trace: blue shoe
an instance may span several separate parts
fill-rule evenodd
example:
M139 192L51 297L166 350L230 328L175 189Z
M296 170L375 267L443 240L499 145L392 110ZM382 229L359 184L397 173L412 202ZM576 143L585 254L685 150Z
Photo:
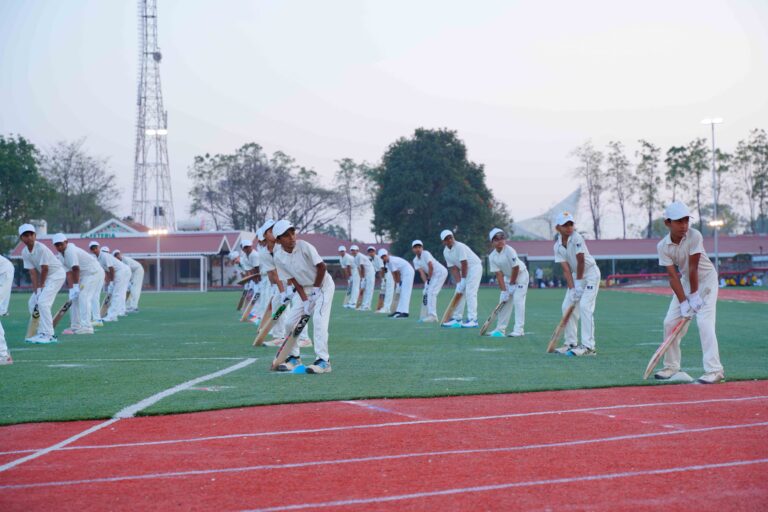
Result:
M461 328L462 324L457 320L454 319L444 323L440 326L447 328Z
M290 372L302 364L300 357L293 356L291 355L282 363L277 367L277 372Z
M306 368L306 373L313 374L330 373L332 370L331 366L329 362L322 359L317 359L314 363Z
M478 322L475 320L469 320L466 322L461 324L462 329L463 328L478 328L479 326Z
M489 337L493 337L498 338L505 337L504 333L498 330L495 330L488 334Z

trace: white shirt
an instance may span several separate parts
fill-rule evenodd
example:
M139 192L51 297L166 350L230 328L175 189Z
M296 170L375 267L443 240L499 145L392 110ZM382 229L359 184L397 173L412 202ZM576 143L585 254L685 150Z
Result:
M657 244L657 249L659 257L659 264L662 266L676 265L681 273L683 280L689 280L689 256L696 254L701 254L698 266L699 278L700 282L705 278L709 277L715 273L715 268L706 253L703 244L703 237L699 231L693 228L689 228L688 232L678 244L673 243L669 233Z
M383 268L384 264L382 259L378 255L374 255L372 259L372 264L375 272L378 272Z
M461 261L467 261L468 267L475 266L481 266L481 261L477 255L465 244L455 240L452 248L444 247L444 257L446 261L447 267L456 267L461 271Z
M0 275L13 275L15 270L12 262L0 254Z
M121 261L129 267L132 272L134 272L142 268L143 268L141 264L139 262L132 258L128 256L122 255L122 259Z
M99 262L93 255L78 247L69 242L63 254L59 254L58 257L67 271L71 271L74 266L78 266L80 271L81 276L91 276L99 273Z
M515 250L507 244L501 251L493 250L489 255L489 269L491 273L500 272L506 277L510 278L515 267L519 268L517 279L515 284L527 284L529 280L529 274L523 262L519 259Z
M349 254L345 252L345 253L340 259L340 264L342 268L349 267L351 272L351 276L359 275L359 272L356 266L354 257Z
M35 240L32 252L29 251L26 244L22 250L23 267L28 270L33 268L40 272L43 265L48 265L48 276L53 277L55 276L60 277L66 275L62 265L47 246Z
M359 253L354 257L355 266L359 269L360 265L364 267L365 276L373 276L375 271L374 270L373 265L369 257L361 252L357 252Z
M279 267L276 264L276 258L275 256L278 252L282 252L282 247L276 243L271 254L265 245L260 255L260 262L261 264L260 269L261 273L265 274L271 271L277 271L278 279L282 281L286 281L286 277Z
M114 268L116 274L127 270L130 273L129 267L116 259L113 255L107 252L103 251L99 255L98 260L105 272L109 272L110 267Z
M422 250L421 256L415 256L413 260L413 265L416 270L421 270L429 277L429 263L432 263L434 275L447 274L447 269L438 261L434 258L430 252L426 250Z
M245 254L244 250L242 254L240 259L242 264L244 260L248 267L247 271L260 266L259 250L252 248L250 254Z
M317 265L323 262L315 247L303 240L297 240L296 245L291 253L282 250L274 253L274 256L278 269L282 270L287 279L294 278L297 283L303 287L313 287L317 276ZM324 279L327 280L332 280L327 272Z
M389 255L387 265L388 269L392 272L399 272L401 276L406 275L410 272L412 275L413 271L413 268L408 261L402 258L395 256Z
M584 277L600 272L594 259L590 254L583 238L579 233L575 232L569 237L566 248L562 243L562 237L558 234L554 248L555 263L567 262L571 269L573 276L577 276L577 254L584 254Z

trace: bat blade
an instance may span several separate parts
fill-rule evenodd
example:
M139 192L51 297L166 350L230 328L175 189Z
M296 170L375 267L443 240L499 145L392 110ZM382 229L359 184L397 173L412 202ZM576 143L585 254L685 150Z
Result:
M246 299L246 297L250 290L244 289L241 295L236 308L236 311L241 311L241 310Z
M392 303L390 309L390 314L394 313L396 312L400 297L400 292L396 292L393 297Z
M364 291L362 288L359 292L357 301L356 306L356 307L358 310L361 306L363 301Z
M685 328L690 322L692 318L681 318L670 333L657 349L651 358L647 366L643 375L643 380L647 379L650 374L667 351L680 337Z
M552 353L556 344L563 332L576 306L576 303L572 303L567 309L562 318L556 327L550 340L547 346L547 353Z
M26 338L29 338L35 335L39 326L40 316L38 305L35 305L29 321L26 334Z
M73 300L67 300L62 306L56 314L53 319L52 325L55 328L71 307Z
M463 293L456 292L453 297L442 317L441 324L448 322L452 317L456 308L460 301L463 296Z
M107 315L111 301L111 294L106 294L106 295L100 309L100 317L103 318Z
M485 322L482 326L479 332L480 336L484 336L490 326L497 317L502 308L507 304L507 300L499 303Z
M382 309L384 307L385 293L382 289L379 294L377 306L377 311Z
M277 369L277 367L287 359L298 342L298 338L310 319L310 315L302 314L302 315L289 335L285 340L279 349L272 363L271 368L273 371Z
M243 309L243 314L241 315L240 322L245 322L248 318L252 311L255 307L260 297L260 292L258 292L253 294L250 301L247 303Z

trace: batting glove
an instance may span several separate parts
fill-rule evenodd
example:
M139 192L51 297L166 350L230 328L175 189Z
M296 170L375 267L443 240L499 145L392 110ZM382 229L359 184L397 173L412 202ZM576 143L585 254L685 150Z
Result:
M110 294L113 292L114 288L114 282L110 282L107 287L107 293Z
M696 292L689 295L687 301L694 313L698 313L703 307L704 303L698 292Z
M577 293L576 288L570 288L569 291L570 299L572 303L577 303L581 300L581 295Z
M365 288L365 279L363 278L361 278L360 286L360 290L364 290Z
M500 292L500 302L506 302L510 299L510 295L509 291L505 290Z
M69 293L69 299L72 300L76 300L80 293L80 288L79 284L73 284L72 288L70 288Z
M681 316L686 318L690 318L694 316L695 312L692 308L688 300L685 300L680 304Z
M464 292L466 288L466 280L462 278L458 284L456 286L456 292L459 293L464 293Z
M307 315L312 315L315 309L316 304L322 294L316 289L309 294L307 301L304 301L303 305L304 309L304 313Z

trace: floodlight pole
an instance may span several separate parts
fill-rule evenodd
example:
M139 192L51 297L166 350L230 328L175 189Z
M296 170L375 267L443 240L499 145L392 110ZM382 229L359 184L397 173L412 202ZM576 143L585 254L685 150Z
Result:
M711 224L713 228L714 236L714 251L716 272L719 280L719 256L718 237L719 231L718 208L717 176L716 167L715 124L719 124L724 121L720 118L702 119L701 124L710 124L711 128L712 154L711 157L712 175L713 197L713 219Z

